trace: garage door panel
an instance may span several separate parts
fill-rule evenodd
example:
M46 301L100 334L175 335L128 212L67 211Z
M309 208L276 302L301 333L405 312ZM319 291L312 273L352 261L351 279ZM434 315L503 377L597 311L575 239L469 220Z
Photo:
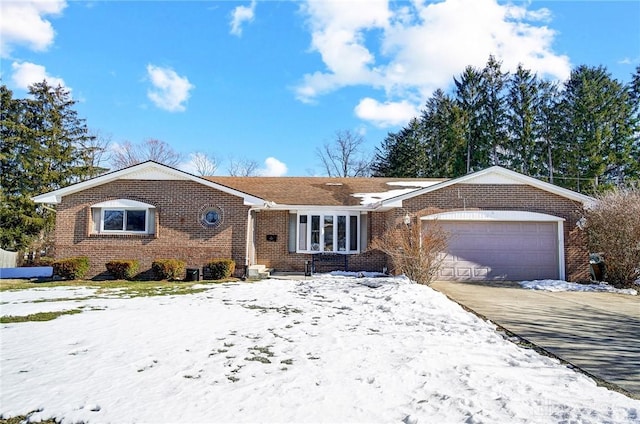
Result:
M445 280L459 279L482 280L490 279L511 280L558 278L558 261L557 222L485 222L449 221L440 223L450 234L449 244L438 277Z

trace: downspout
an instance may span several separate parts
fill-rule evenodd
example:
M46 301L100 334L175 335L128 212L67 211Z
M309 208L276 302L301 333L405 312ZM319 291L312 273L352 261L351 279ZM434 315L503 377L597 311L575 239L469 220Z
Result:
M250 207L247 212L247 217L246 236L245 255L244 274L241 279L245 280L248 276L248 268L251 264L251 247L253 243L253 235L252 228L253 230L252 221L252 213L256 211L262 209L258 207Z

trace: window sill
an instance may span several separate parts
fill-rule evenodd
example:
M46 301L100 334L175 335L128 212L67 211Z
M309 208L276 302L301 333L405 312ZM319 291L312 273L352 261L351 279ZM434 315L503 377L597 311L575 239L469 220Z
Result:
M308 254L317 255L321 254L326 255L354 255L362 253L358 251L303 251L299 250L294 253L304 254Z
M116 239L129 238L154 239L157 238L156 234L138 233L90 233L89 236L91 238L112 238Z

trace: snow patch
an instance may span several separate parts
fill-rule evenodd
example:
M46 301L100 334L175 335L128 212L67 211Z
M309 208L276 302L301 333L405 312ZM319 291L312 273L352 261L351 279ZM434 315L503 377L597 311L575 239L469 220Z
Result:
M0 393L0 419L37 411L29 417L32 422L53 417L63 422L397 422L412 423L443 422L532 422L635 423L640 415L640 402L595 385L594 381L554 360L506 340L494 327L427 286L413 284L407 278L323 274L304 280L264 280L259 282L210 285L206 291L185 295L149 297L77 299L80 306L100 303L104 308L50 321L0 325L2 386ZM30 306L29 300L42 299L42 290L13 292L17 314Z
M639 295L636 289L618 289L606 283L584 284L563 281L561 280L533 280L531 281L522 281L518 283L523 287L527 289L540 290L554 292L572 291L585 292L607 292L630 295Z

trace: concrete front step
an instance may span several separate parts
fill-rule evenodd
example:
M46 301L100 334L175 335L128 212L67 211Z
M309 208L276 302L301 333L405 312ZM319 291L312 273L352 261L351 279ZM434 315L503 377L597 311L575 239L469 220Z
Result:
M247 277L250 278L268 278L270 277L270 273L273 269L268 268L264 265L252 265L248 267L247 272Z

